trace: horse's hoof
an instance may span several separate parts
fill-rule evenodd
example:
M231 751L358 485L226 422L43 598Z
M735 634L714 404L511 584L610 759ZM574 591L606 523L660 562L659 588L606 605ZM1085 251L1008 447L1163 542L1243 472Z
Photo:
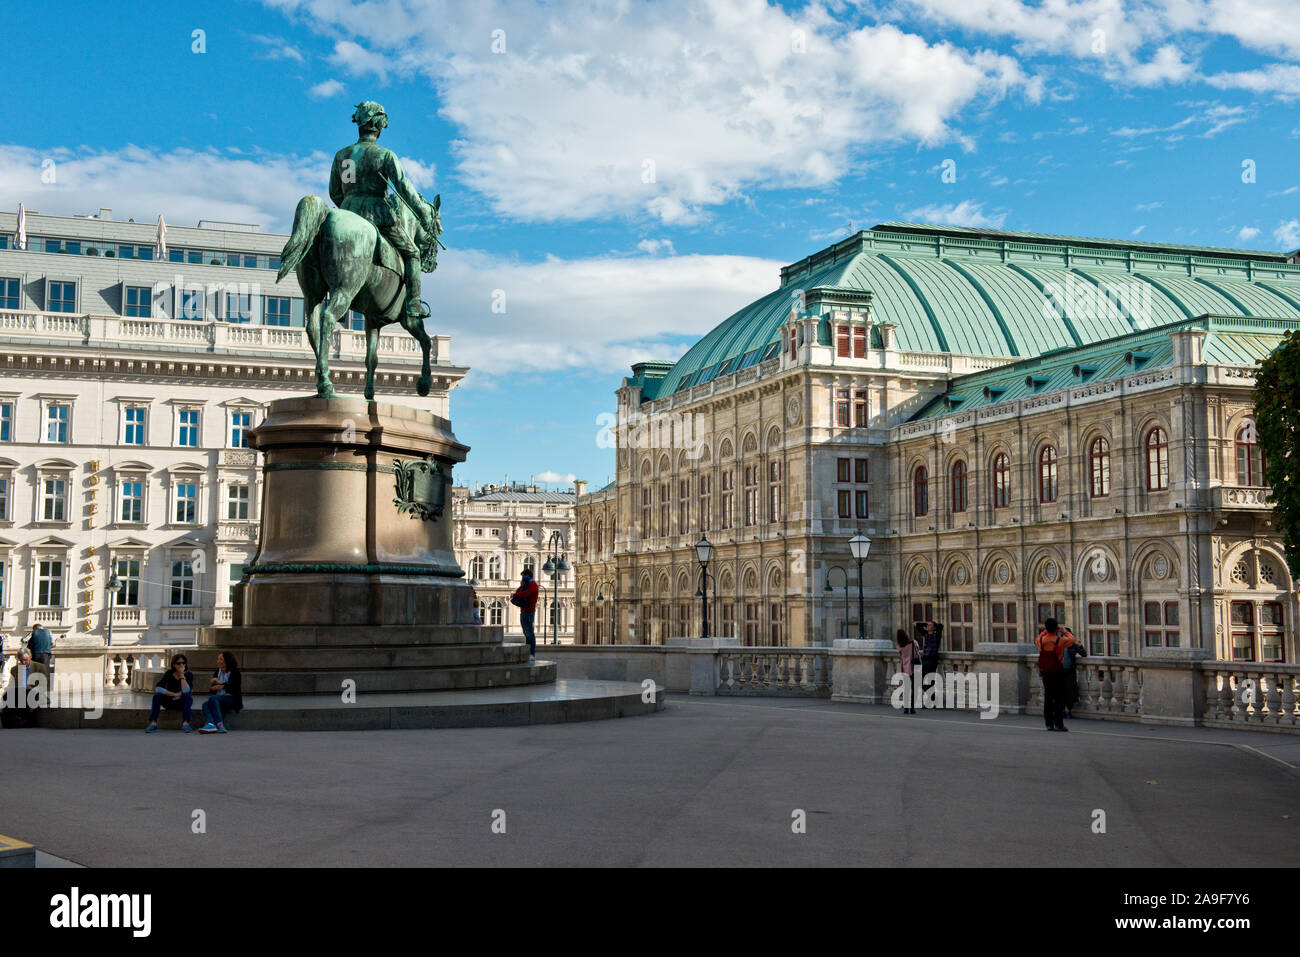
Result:
M430 379L426 376L421 376L417 383L417 392L420 397L425 397L429 394L430 388Z
M366 390L364 393L365 400L369 401L373 401L374 397L373 390Z

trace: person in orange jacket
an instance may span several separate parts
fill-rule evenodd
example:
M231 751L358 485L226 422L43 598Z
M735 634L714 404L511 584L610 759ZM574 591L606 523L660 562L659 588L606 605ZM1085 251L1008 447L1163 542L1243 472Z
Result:
M520 622L529 646L531 663L535 661L536 645L534 626L535 612L539 594L539 586L533 578L531 568L525 567L519 588L512 594L511 603L520 608Z
M1038 667L1043 683L1044 698L1043 713L1047 731L1068 731L1063 722L1066 692L1066 676L1064 666L1064 653L1066 648L1077 643L1074 635L1050 616L1044 621L1043 628L1034 641L1039 650Z

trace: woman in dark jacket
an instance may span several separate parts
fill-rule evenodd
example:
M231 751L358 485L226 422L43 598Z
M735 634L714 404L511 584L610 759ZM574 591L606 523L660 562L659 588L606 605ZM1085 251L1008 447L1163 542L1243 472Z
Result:
M211 690L210 696L201 709L208 723L199 730L200 733L228 733L223 721L222 709L232 710L236 713L242 710L241 676L235 656L228 652L223 652L218 654L216 671L210 680Z

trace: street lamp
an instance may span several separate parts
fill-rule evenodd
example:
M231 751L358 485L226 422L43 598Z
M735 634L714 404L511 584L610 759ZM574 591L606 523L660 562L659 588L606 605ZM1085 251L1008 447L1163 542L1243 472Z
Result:
M710 561L713 549L713 545L708 541L706 536L702 535L701 539L696 543L695 547L701 568L701 588L699 593L702 600L702 637L706 639L710 637L708 614L708 575L707 568Z
M116 597L122 586L120 581L117 576L114 570L106 584L106 589L109 594L107 616L108 620L107 639L107 646L111 648L113 619L113 608L115 604Z
M552 644L558 644L557 628L558 624L558 586L560 577L571 570L571 566L560 550L564 545L565 541L563 533L557 529L551 535L548 541L550 556L543 567L543 571L551 576L554 583L553 588L553 599L549 615Z
M843 584L845 607L844 613L845 617L844 625L845 637L847 637L847 630L849 617L849 597L847 577L847 571L841 566L837 565L833 565L827 570L826 581L824 591L828 593L833 593L833 589L829 580L831 571L839 570L844 578Z
M604 586L610 585L610 635L609 644L616 644L614 632L615 630L616 601L617 585L616 581L612 579L608 579L597 582L598 593L596 597L597 602L603 602L606 600L604 596Z
M858 585L859 639L865 639L864 597L863 586L863 564L867 557L871 543L870 539L858 532L849 542L852 557L856 560L858 567Z

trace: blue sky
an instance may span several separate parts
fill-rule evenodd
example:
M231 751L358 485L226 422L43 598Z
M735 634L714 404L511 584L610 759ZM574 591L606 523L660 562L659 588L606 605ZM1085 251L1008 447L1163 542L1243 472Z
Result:
M426 288L436 330L452 334L453 357L474 369L451 399L456 434L474 448L459 481L575 475L601 485L613 472L612 452L598 447L599 421L630 361L675 357L726 315L776 286L779 268L859 229L890 220L941 222L1078 235L1267 249L1300 248L1300 23L1293 0L904 0L898 3L771 4L760 0L658 0L650 4L305 0L9 6L8 49L10 102L28 105L0 146L0 206L67 214L111 206L116 216L189 225L201 217L255 222L285 232L299 195L324 191L331 153L352 139L351 106L363 97L381 100L393 123L383 136L427 195L440 191L448 250ZM59 161L58 183L41 184L40 165L47 156ZM491 311L498 290L505 293L506 313Z

